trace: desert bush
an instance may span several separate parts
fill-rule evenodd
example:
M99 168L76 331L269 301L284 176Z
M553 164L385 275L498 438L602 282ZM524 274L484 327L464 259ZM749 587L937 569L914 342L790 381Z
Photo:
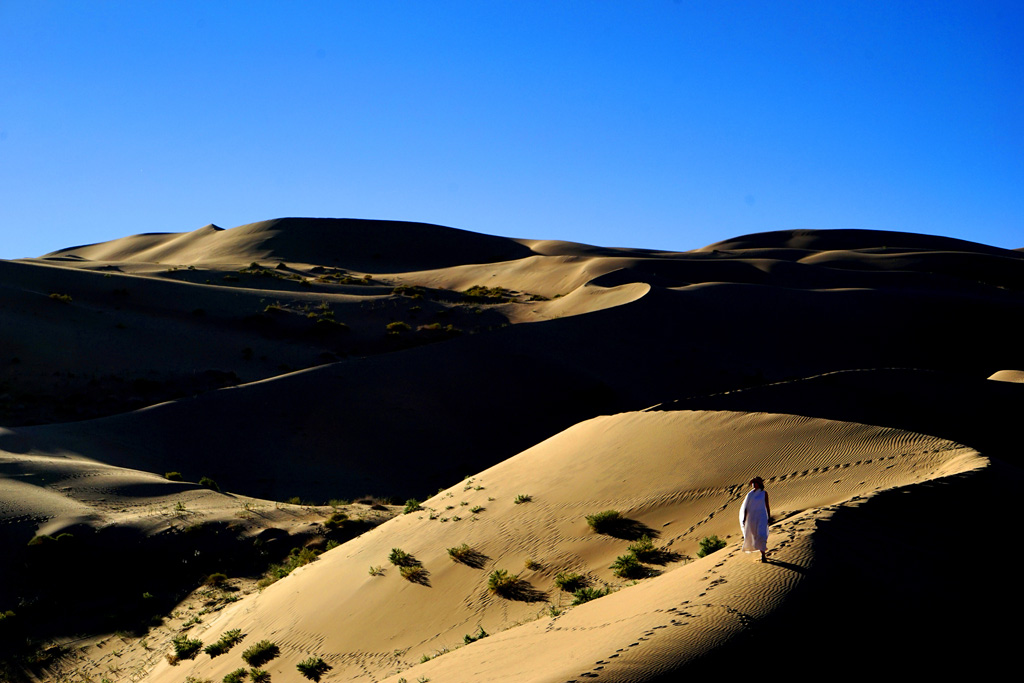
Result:
M601 512L586 516L586 520L589 526L597 533L605 534L614 529L620 522L622 518L619 512L615 510L606 510Z
M399 335L403 333L411 331L411 325L401 321L397 321L386 324L387 335Z
M609 595L609 590L606 588L599 589L587 587L583 587L573 592L574 597L572 605L579 605L604 596Z
M478 505L473 507L470 510L471 513L476 514L481 512L485 510L486 509L482 506Z
M500 596L507 597L514 592L520 580L518 575L509 574L508 570L500 569L496 569L489 574L488 583L488 587L490 591Z
M531 558L527 558L524 563L524 567L528 570L536 571L542 569L543 565L536 561Z
M277 645L268 640L262 640L248 648L242 653L242 657L251 667L259 667L277 657L281 653Z
M464 644L469 644L477 641L481 639L489 636L489 634L484 630L482 626L479 626L476 634L468 634L464 635Z
M657 558L659 551L655 548L652 540L649 535L645 534L628 546L628 550L634 554L639 561L643 562L648 562Z
M721 539L716 535L712 535L701 539L699 543L699 549L697 553L698 557L704 557L713 553L727 546L725 541Z
M616 576L622 578L636 579L646 576L647 572L634 553L630 552L616 558L610 567Z
M385 569L381 566L371 566L369 569L369 575L374 576L379 576L384 575Z
M390 563L397 566L415 566L421 564L412 555L398 548L393 548L390 553L389 558Z
M183 481L182 473L173 471L171 472L166 472L164 476L166 480L179 482Z
M172 645L175 652L175 656L179 659L193 659L203 647L202 641L195 639L190 639L184 634L180 634L172 639Z
M271 679L269 672L260 668L252 668L250 674L250 676L253 683L268 683Z
M71 295L65 294L55 293L51 293L49 296L50 299L58 302L67 304L71 303L72 299Z
M532 501L532 496L525 494L518 494L514 500L514 504L520 504Z
M413 565L401 566L399 570L402 577L407 580L414 583L424 583L427 581L428 573L426 569L421 565Z
M348 517L347 513L340 512L335 512L326 520L324 524L328 529L335 530L341 528Z
M296 547L291 550L288 557L284 563L280 564L272 564L268 569L263 578L261 578L257 584L259 588L264 588L283 578L299 567L310 563L316 560L318 555L317 552L309 548L300 548Z
M555 576L554 583L562 591L573 593L582 588L586 587L587 583L587 579L582 575L574 572L560 572Z
M239 668L226 675L222 678L223 683L241 683L249 673L243 668Z
M311 657L297 664L298 671L306 678L310 680L317 681L332 667L325 662L321 657Z
M204 652L212 658L225 653L244 638L244 634L241 633L240 629L233 629L222 634L218 641L209 645L204 648Z
M208 585L216 587L221 586L228 578L226 574L218 572L216 572L207 576L205 583Z
M451 559L456 562L461 562L465 559L469 558L473 553L473 549L469 545L464 543L460 546L447 548L447 551Z
M501 303L510 300L513 295L512 291L499 287L490 287L479 285L475 285L461 292L464 301L470 302L491 303Z
M404 514L409 514L413 512L419 511L423 509L420 504L419 501L413 498L414 499L408 499L405 504Z
M216 482L212 478L204 476L198 481L199 485L207 488L212 490L216 492L220 492L220 488Z

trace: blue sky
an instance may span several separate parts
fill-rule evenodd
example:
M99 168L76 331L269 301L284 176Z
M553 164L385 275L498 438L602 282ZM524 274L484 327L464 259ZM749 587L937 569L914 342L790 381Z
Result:
M224 227L288 215L416 220L511 237L562 239L604 245L686 250L745 233L784 229L856 227L947 235L1013 248L1024 246L1024 4L1017 2L752 2L717 0L543 0L256 2L0 0L0 258L16 258L142 232L189 231L211 222Z

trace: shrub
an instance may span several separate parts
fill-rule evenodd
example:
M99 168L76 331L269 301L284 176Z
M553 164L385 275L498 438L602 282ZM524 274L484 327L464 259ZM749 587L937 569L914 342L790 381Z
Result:
M586 520L589 526L597 533L605 534L614 529L620 522L622 518L619 512L615 510L607 510L602 512L586 516Z
M218 572L208 575L205 582L208 585L216 587L221 586L228 578L226 574Z
M464 644L469 644L477 641L490 635L480 625L476 634L468 634L464 635Z
M423 509L420 504L419 501L413 498L406 501L404 512L404 514L409 514L413 512L419 511Z
M411 327L406 322L398 321L386 324L387 335L398 335L410 331Z
M476 514L481 512L486 509L482 506L478 505L471 508L469 512Z
M319 681L322 676L332 667L325 662L321 657L311 657L297 664L298 671L306 678L315 681Z
M251 679L254 683L268 683L271 679L269 672L263 669L257 668L253 668L250 673Z
M172 472L168 472L164 475L167 480L179 482L183 481L182 473L173 471Z
M177 659L193 659L203 647L202 641L195 639L190 639L184 634L180 634L172 639L172 645L174 648Z
M414 583L422 583L426 582L428 574L427 570L421 565L416 565L400 566L400 575L407 580Z
M50 299L61 303L70 304L72 300L71 296L67 294L51 293L49 296Z
M607 588L599 589L584 587L573 592L574 597L572 605L579 605L604 596L608 595L609 591Z
M393 548L389 556L390 563L397 566L415 566L421 564L412 555L398 548Z
M239 668L224 676L223 679L223 683L240 683L247 677L247 671L243 668Z
M243 651L242 656L246 663L253 667L259 667L277 657L280 653L278 646L270 641L263 640Z
M538 571L544 567L540 563L536 561L531 558L527 558L524 563L524 567L528 570Z
M222 634L219 640L205 648L204 652L212 657L215 657L228 651L245 637L239 629L233 629Z
M369 569L369 575L374 576L379 576L384 575L385 569L381 566L371 566Z
M204 476L199 481L199 485L207 488L212 490L216 492L220 492L220 489L217 483L211 478Z
M555 576L554 583L559 589L566 592L574 593L580 589L586 587L587 583L587 579L582 575L574 572L560 572Z
M447 551L451 559L456 562L462 562L470 557L473 553L473 549L465 543L459 546L448 548Z
M634 554L639 561L644 562L652 561L658 557L660 551L655 548L652 540L649 535L645 534L629 545L628 550Z
M713 553L727 546L725 541L721 539L716 535L712 535L701 539L699 543L698 557L704 557Z
M514 504L520 504L532 501L532 496L525 494L518 494L514 500Z
M514 592L520 580L518 575L512 575L506 570L500 569L496 569L489 574L488 583L488 587L490 591L501 596L506 597Z
M614 570L615 577L626 578L632 579L641 578L646 575L646 570L635 555L631 552L620 556L614 561L610 568Z
M342 527L348 518L347 514L343 512L334 512L325 522L325 526L329 529L336 530Z

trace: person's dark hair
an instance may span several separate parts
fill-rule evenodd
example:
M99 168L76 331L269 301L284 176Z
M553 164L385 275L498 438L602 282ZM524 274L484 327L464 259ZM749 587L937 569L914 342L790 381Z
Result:
M762 489L764 488L764 482L762 478L757 476L751 479L749 483L753 485L757 488Z

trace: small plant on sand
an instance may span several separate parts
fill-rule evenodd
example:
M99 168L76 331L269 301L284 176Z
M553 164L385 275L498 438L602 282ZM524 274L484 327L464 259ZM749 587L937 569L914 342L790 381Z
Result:
M448 548L447 551L451 559L455 562L464 562L470 558L474 553L473 549L469 545L465 543L459 546Z
M390 563L396 566L414 566L420 563L409 553L399 548L393 548L390 553L389 558Z
M216 572L207 576L204 584L215 587L220 587L226 582L228 578L226 574L218 572Z
M172 472L168 472L164 475L167 480L179 482L183 481L182 473L173 471Z
M216 492L220 492L220 488L216 482L211 478L203 476L199 481L199 485L210 489Z
M409 324L401 321L386 324L387 335L399 335L410 331L411 327Z
M633 579L642 578L647 575L647 570L640 562L634 553L630 552L616 558L611 567L616 577Z
M71 295L65 294L55 293L51 293L49 296L50 299L58 302L67 304L71 303L72 299Z
M587 585L587 580L583 575L573 572L560 572L555 576L554 583L562 591L573 593Z
M645 534L628 546L628 550L634 554L639 561L643 562L649 562L657 558L659 551L655 548L652 540L649 535Z
M215 657L225 653L245 637L239 629L233 629L222 634L219 640L205 648L204 652L212 657Z
M369 576L381 576L385 574L385 569L381 566L371 566L369 569Z
M604 596L608 595L610 591L606 588L600 589L585 587L577 590L573 593L574 597L572 605L579 605Z
M413 565L409 566L401 566L399 570L402 577L411 582L416 583L423 583L427 580L428 572L422 565Z
M716 535L712 535L701 539L699 543L699 549L697 553L698 557L704 557L713 553L727 546L725 541L721 539Z
M242 658L252 667L259 667L277 657L281 653L277 645L268 640L263 640L246 649L242 654Z
M501 569L496 569L489 574L488 583L488 587L491 592L503 597L507 597L514 592L520 581L519 576L510 574L507 570Z
M318 682L325 673L332 668L321 657L311 657L297 664L297 669L305 678Z
M243 668L239 668L226 675L222 678L223 683L241 683L249 673Z
M518 494L514 500L514 504L520 504L532 501L532 496L527 494Z
M478 505L471 508L470 512L474 514L478 514L486 509L482 506Z
M260 668L252 668L250 672L250 676L253 683L268 683L271 679L269 672Z
M300 548L296 547L291 550L289 555L285 562L281 564L272 564L262 578L258 581L257 586L262 589L270 585L283 578L299 567L310 563L318 559L318 553L310 548Z
M619 512L615 510L606 510L601 512L586 516L586 520L588 524L596 533L603 534L613 530L620 522L622 518Z
M405 505L404 514L409 514L413 512L419 511L423 509L417 499L413 498L407 500Z
M489 636L489 634L484 630L482 626L478 626L478 631L474 634L468 634L464 635L464 644L469 644L477 641L481 639Z
M524 561L524 565L525 569L533 571L537 571L542 569L543 565L531 558L529 558Z
M172 645L174 649L176 658L180 660L187 659L193 659L203 647L202 641L195 639L190 639L184 634L180 634L172 639Z

